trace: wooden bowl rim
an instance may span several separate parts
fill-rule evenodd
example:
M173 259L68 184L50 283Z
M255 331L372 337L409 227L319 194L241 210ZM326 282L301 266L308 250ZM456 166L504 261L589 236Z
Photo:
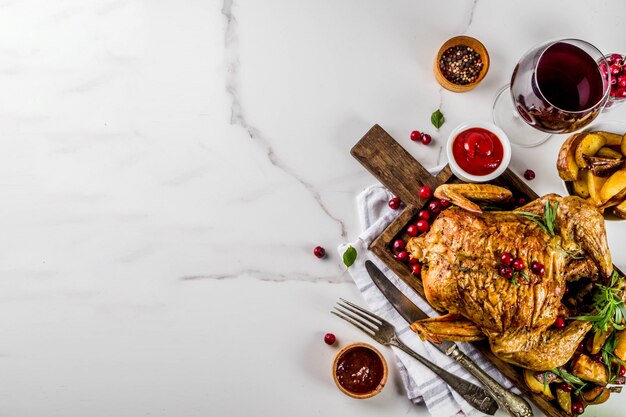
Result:
M434 64L434 70L436 78L440 85L450 91L457 92L463 92L468 91L476 87L484 78L489 70L490 60L488 52L486 48L478 39L464 35L460 35L451 38L444 42L437 53ZM480 55L483 62L483 67L476 81L472 83L464 85L455 84L446 79L444 75L441 72L439 66L439 60L444 51L450 47L457 45L466 45L472 48Z
M338 388L345 394L351 397L359 399L364 399L372 397L377 394L382 390L386 383L388 375L388 368L387 363L383 355L376 348L369 344L360 342L352 343L343 347L336 355L332 365L332 373L334 381ZM336 372L338 360L347 351L358 347L363 347L375 352L381 361L383 366L383 375L377 387L371 391L364 393L355 393L348 390L339 383Z

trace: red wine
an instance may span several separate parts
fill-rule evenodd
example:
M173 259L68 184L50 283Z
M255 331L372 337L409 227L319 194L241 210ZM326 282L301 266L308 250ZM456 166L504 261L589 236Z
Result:
M538 87L546 100L556 107L566 111L578 112L588 109L596 104L603 98L603 82L597 63L586 52L574 45L558 42L547 48L538 61L536 73Z

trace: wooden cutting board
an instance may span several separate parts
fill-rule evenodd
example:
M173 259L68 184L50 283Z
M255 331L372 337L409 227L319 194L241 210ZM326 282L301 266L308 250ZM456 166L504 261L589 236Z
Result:
M415 222L418 213L428 201L419 197L419 189L425 184L433 190L439 185L447 183L464 183L453 175L448 165L436 176L432 175L388 134L379 126L375 124L352 149L351 153L371 174L404 203L404 207L398 216L371 245L370 249L394 272L425 300L424 291L421 279L412 275L408 265L396 260L391 249L392 242L400 237L406 241L408 237L404 231L408 225ZM521 369L503 361L493 355L486 341L471 343L500 370L523 394L534 402L537 407L550 417L568 417L556 404L551 402L540 395L531 392L524 382ZM515 197L522 197L531 202L539 196L508 168L503 174L491 183L509 188Z

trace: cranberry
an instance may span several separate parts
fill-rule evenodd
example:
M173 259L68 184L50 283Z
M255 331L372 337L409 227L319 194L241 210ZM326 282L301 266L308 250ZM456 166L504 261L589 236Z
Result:
M510 253L506 252L505 252L501 254L500 259L501 262L506 265L509 266L511 265L513 261L513 257Z
M425 145L431 144L430 143L432 139L430 135L423 133L421 137L421 142Z
M559 316L555 319L554 326L559 329L565 327L565 320L563 317Z
M429 223L425 220L419 220L416 224L417 229L421 232L427 232L429 229Z
M535 173L533 170L529 169L527 169L524 173L523 175L526 180L533 180L535 177Z
M416 276L419 276L421 273L421 264L417 263L413 265L412 266L412 274Z
M521 197L517 200L517 204L520 206L522 206L526 204L527 202L526 198L522 197Z
M449 200L445 199L439 199L440 203L443 208L448 208L451 204L451 202Z
M441 210L441 205L439 201L435 200L434 200L430 202L428 206L429 211L434 214L438 214Z
M567 392L571 392L572 390L572 386L564 382L563 382L559 384L559 388L563 391Z
M581 341L578 345L576 351L582 352L583 351L585 346L584 347L584 342Z
M621 72L621 68L619 65L613 64L609 66L609 68L611 75L617 75Z
M524 263L522 259L518 258L513 261L512 266L514 270L519 271L523 269L524 267Z
M626 87L626 75L622 75L617 78L617 85L620 87Z
M410 256L408 262L410 265L414 265L418 263L419 261L418 259Z
M418 214L418 217L421 221L422 220L428 221L430 218L430 213L426 210L420 210Z
M571 409L572 413L577 414L582 414L584 411L584 407L583 403L579 401L572 402Z
M394 209L395 210L399 208L400 208L401 202L400 198L396 197L395 197L391 199L390 199L388 204L390 208Z
M611 54L611 55L608 60L610 64L618 65L622 65L622 55L618 54Z
M535 274L541 276L545 273L545 270L544 265L538 262L532 262L531 265L531 271Z
M591 357L594 361L598 362L602 362L603 360L602 354L600 353L595 353L597 354L592 354Z
M326 333L324 337L324 342L329 345L333 345L335 343L336 339L335 335L331 333Z
M414 237L418 235L419 231L417 227L417 226L412 224L408 226L406 231L409 236Z
M322 258L324 257L326 253L324 248L320 246L316 246L313 251L314 255L318 258Z
M410 139L413 141L418 141L421 139L422 135L422 133L416 130L413 130L410 135Z
M398 239L393 242L393 249L396 253L397 252L404 250L406 246L404 240L400 239Z
M401 251L396 255L396 259L401 262L407 262L409 257L409 255L407 251Z
M615 90L615 97L619 99L626 98L626 88L617 88L619 89Z
M432 193L430 187L426 186L422 186L419 191L419 194L422 199L426 199L430 198Z
M626 375L626 367L624 365L620 365L619 367L618 374L619 377L622 377Z
M512 271L511 267L510 267L506 265L502 265L499 267L498 274L504 278L509 279L511 279L513 275L513 271Z

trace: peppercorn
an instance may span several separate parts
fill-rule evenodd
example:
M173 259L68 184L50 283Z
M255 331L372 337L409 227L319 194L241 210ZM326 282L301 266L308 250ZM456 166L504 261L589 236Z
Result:
M480 55L471 48L465 45L456 45L445 50L442 55L439 62L439 67L444 77L449 81L458 85L464 85L472 83L476 81L483 67L483 64Z

